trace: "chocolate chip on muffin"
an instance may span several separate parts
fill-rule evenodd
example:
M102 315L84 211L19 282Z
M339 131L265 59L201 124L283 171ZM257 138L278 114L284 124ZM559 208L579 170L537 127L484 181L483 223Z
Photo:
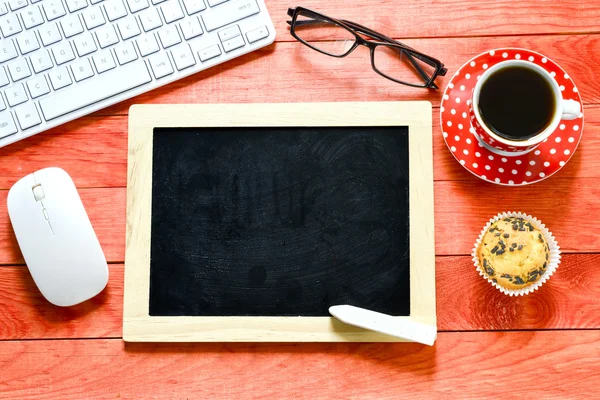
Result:
M548 263L549 246L540 230L530 222L520 217L507 217L493 223L484 235L480 243L476 253L481 268L487 276L501 286L507 289L520 289L528 286L539 280L546 270Z

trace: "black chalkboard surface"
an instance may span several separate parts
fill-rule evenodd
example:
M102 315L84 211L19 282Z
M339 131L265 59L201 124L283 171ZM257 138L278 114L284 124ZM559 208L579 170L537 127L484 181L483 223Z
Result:
M335 304L351 304L394 315L410 315L409 235L408 127L302 127L242 128L155 128L153 138L149 316L328 316L328 307Z

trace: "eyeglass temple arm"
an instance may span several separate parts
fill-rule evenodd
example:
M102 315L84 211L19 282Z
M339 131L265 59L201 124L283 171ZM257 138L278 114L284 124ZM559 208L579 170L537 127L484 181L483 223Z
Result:
M340 20L357 31L364 34L380 40L400 45L405 48L417 52L417 50L401 42L380 33L372 30L357 23L351 21L345 20ZM442 67L440 70L440 75L444 76L447 71L445 67L444 69L442 63ZM413 56L424 61L418 54L410 54Z
M404 44L378 32L372 30L357 23L351 21L345 20L340 20L344 23L358 32L364 34L373 38L381 40L388 43L397 44L408 50L417 51L412 48ZM426 82L431 79L423 69L414 59L415 58L422 59L418 54L413 54L409 52L405 52L410 63ZM432 81L429 86L438 89L438 86Z

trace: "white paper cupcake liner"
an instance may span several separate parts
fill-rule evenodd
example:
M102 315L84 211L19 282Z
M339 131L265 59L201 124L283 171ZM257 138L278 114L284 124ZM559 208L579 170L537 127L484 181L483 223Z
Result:
M497 289L503 293L510 296L522 296L530 293L536 290L546 282L555 271L560 263L561 257L560 249L557 242L551 233L541 221L529 215L519 212L505 212L492 217L482 230L474 246L472 254L472 258L474 265L481 276ZM538 281L528 286L521 289L507 289L495 282L485 274L479 262L477 255L477 250L485 234L494 222L507 217L519 217L528 221L538 228L544 236L549 248L549 261L545 272Z

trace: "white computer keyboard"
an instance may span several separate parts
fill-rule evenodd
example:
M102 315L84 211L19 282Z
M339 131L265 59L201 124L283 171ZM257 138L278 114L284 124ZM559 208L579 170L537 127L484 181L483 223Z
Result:
M263 0L0 0L0 147L4 146L82 116L260 48L274 42L275 30ZM199 101L205 100L211 95L207 91Z

